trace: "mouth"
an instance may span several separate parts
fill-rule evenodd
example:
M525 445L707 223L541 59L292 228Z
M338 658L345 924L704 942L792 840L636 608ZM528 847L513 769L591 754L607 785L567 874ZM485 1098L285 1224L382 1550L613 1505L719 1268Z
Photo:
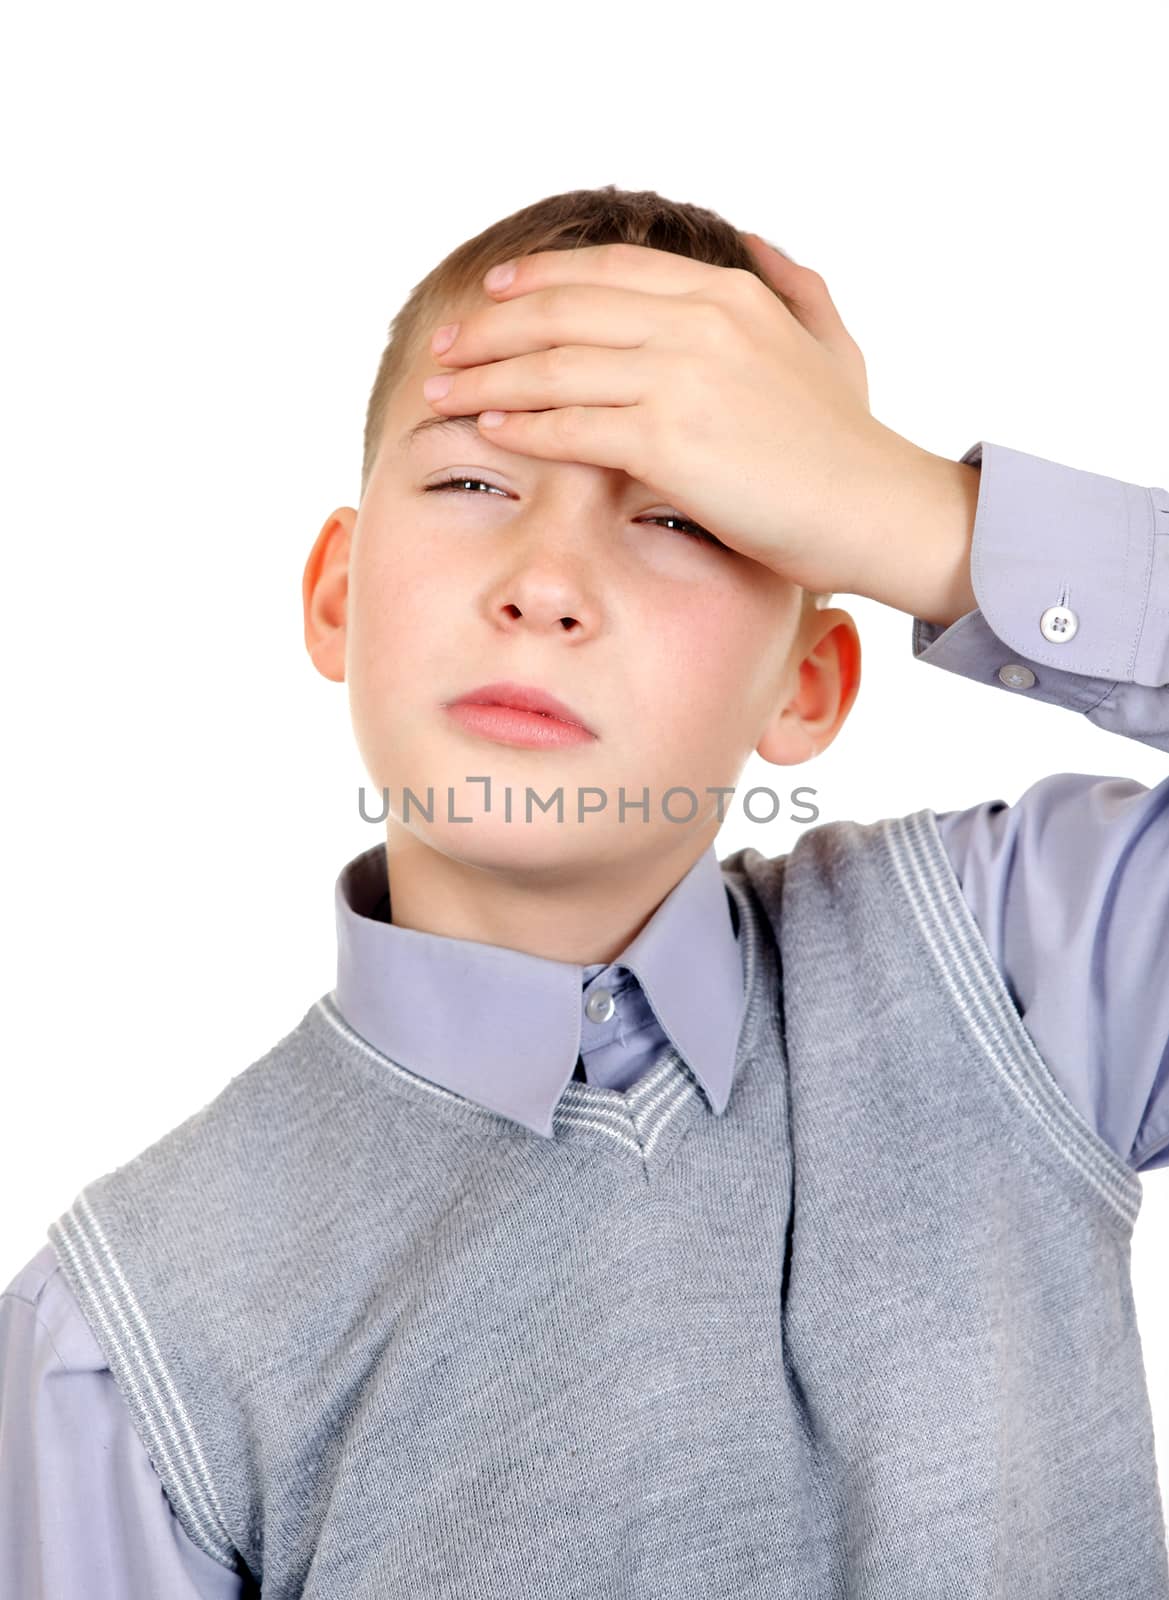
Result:
M446 711L468 731L502 742L521 745L528 748L555 747L593 741L597 736L573 709L537 687L508 682L482 685L445 704Z

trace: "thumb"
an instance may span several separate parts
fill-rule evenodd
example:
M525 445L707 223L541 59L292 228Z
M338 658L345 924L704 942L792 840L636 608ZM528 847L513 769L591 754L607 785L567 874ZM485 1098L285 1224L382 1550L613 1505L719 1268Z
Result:
M753 233L741 235L753 258L771 287L779 293L799 322L820 342L838 351L846 342L852 343L822 277L811 269L797 263L785 252Z
M742 238L765 280L779 296L795 318L818 342L841 360L851 380L868 404L867 381L862 353L842 321L823 278L811 268L798 264L784 251L753 233L743 233Z

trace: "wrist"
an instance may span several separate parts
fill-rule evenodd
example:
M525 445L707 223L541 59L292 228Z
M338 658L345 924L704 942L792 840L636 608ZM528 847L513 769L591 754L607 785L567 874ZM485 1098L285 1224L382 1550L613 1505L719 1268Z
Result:
M947 626L978 606L970 581L970 558L980 482L979 467L938 456L885 429L890 436L889 469L876 500L880 509L865 538L857 579L848 590L927 621Z

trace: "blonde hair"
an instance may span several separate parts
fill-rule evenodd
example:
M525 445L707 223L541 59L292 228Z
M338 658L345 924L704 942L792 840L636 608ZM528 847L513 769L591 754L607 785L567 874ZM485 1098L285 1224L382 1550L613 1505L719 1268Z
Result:
M714 211L690 203L669 201L652 190L626 191L609 184L601 188L573 190L539 200L494 223L456 247L415 286L391 322L366 410L360 492L364 496L383 436L390 396L398 380L417 358L423 338L428 339L448 308L479 289L484 272L498 261L541 251L620 242L634 243L679 254L710 264L747 270L766 281L739 231ZM833 596L805 591L812 603L825 605ZM792 311L790 303L773 288L778 298Z

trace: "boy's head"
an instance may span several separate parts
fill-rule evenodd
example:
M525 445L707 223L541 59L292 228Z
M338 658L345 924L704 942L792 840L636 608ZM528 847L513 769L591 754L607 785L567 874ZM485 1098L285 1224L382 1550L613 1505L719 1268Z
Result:
M625 241L760 273L740 233L709 209L610 187L559 194L524 208L458 246L416 286L393 320L368 405L358 509L341 507L323 525L304 571L305 644L324 677L347 682L357 742L374 786L389 791L389 855L418 863L423 845L455 866L571 884L585 867L595 880L635 865L668 886L714 838L744 764L753 749L778 766L799 764L828 744L845 718L859 686L859 643L852 617L728 547L685 531L684 510L618 469L529 457L489 441L473 422L409 431L437 414L421 394L424 378L445 369L428 347L435 328L491 303L480 282L489 266L515 255ZM542 689L573 709L595 737L580 744L536 749L500 742L465 728L446 708L462 694L501 679ZM560 790L564 809L540 810L529 789L545 803ZM404 789L416 797L403 821Z

